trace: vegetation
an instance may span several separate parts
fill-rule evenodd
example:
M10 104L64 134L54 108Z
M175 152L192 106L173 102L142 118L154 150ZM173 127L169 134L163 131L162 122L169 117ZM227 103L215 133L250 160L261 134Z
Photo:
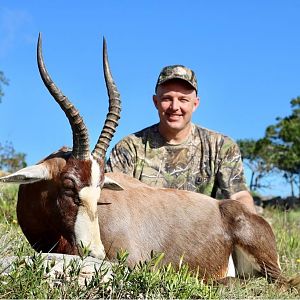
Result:
M283 118L277 118L277 124L267 127L265 137L263 143L272 150L272 159L275 167L283 172L284 177L291 186L291 193L294 197L294 184L298 184L299 194L300 196L300 126L300 97L291 100L292 114Z
M121 253L118 258L118 262L113 268L113 277L105 283L101 281L104 274L97 272L90 281L85 281L85 285L80 285L78 279L78 265L73 264L65 276L55 283L48 281L47 276L52 266L44 267L41 255L34 253L22 233L17 223L15 209L16 204L17 186L1 184L0 189L0 259L13 255L17 257L10 275L4 275L3 269L0 264L0 298L92 298L114 298L118 299L145 298L190 298L213 299L228 298L243 299L248 298L263 299L270 298L293 299L299 296L294 290L287 291L279 290L275 284L268 284L265 278L249 279L242 283L234 282L228 287L205 284L194 274L189 271L187 265L181 265L178 272L171 266L159 267L160 255L154 255L150 262L142 263L132 270L126 267L126 253ZM300 211L281 212L276 210L266 211L265 217L272 222L277 240L283 271L288 277L300 272L300 243L299 239L300 221ZM25 255L33 255L33 263L29 265L24 263Z
M3 95L4 97L3 86L2 88L3 84L5 85L8 85L9 83L9 81L5 76L3 72L4 71L0 71L0 104L2 100Z
M245 139L243 140L238 140L237 142L240 148L244 164L251 170L251 175L250 180L249 187L251 191L256 191L263 188L268 188L269 186L264 183L263 180L266 176L274 172L273 164L270 160L270 156L268 154L268 148L262 147L262 143L253 139Z
M250 187L252 191L265 187L262 183L262 179L272 172L279 172L291 187L291 195L295 197L295 185L298 185L298 194L300 198L300 97L290 100L292 111L290 115L283 118L279 117L276 119L276 123L267 127L263 138L258 140L253 140L246 139L237 141L240 147L242 155L246 164L252 172Z
M4 144L0 144L0 170L5 171L9 173L14 172L24 167L26 167L26 163L25 158L26 158L26 154L21 152L17 152L14 148L11 142L7 142Z
M11 142L1 143L0 141L0 177L1 175L1 171L12 172L16 171L21 168L26 166L26 164L25 160L26 154L25 154L21 152L16 152ZM3 89L3 85L8 85L9 81L5 76L3 72L4 71L0 71L0 104L4 95Z

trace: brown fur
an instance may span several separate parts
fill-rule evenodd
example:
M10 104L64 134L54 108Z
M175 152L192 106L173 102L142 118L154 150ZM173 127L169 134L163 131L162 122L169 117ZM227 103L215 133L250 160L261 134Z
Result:
M275 237L271 227L268 222L261 217L248 211L245 206L241 205L236 201L227 201L220 202L220 209L224 222L231 233L234 241L235 247L240 247L249 255L255 258L256 262L259 266L262 274L270 280L279 280L281 277L281 271L278 264L278 255L276 249ZM234 256L235 264L238 265L238 258ZM240 270L240 275L242 275Z
M25 235L35 250L46 252L55 252L71 254L79 254L76 245L75 247L74 225L79 206L78 191L90 183L90 177L91 161L82 161L72 158L66 148L62 148L60 151L51 155L39 163L46 164L54 179L24 185L20 185L17 206L17 215L19 223Z
M110 173L108 176L118 182L124 187L124 191L114 191L103 189L101 197L101 203L111 203L107 205L100 205L98 209L102 242L104 243L105 249L109 249L108 258L112 259L119 248L127 249L129 253L129 263L133 264L140 260L148 259L151 250L165 253L165 262L178 263L180 256L184 254L184 262L188 263L193 270L199 267L202 275L215 278L221 278L225 276L229 255L236 245L242 247L244 251L254 256L263 270L262 274L276 280L280 275L274 235L269 224L261 217L253 214L244 206L237 201L231 200L218 201L203 195L185 191L151 188L124 174Z
M246 256L253 257L255 263L261 269L256 271L272 280L281 279L281 272L279 268L274 235L270 226L262 217L253 214L244 206L237 201L231 200L218 201L207 196L187 191L168 189L159 189L148 186L126 175L119 173L105 174L120 184L125 190L117 191L103 188L98 206L98 212L101 237L108 259L114 259L118 250L123 249L129 252L128 263L132 266L140 261L149 259L151 251L165 253L164 263L172 262L176 267L183 255L183 262L188 264L194 270L199 269L201 277L217 279L225 277L230 253L236 248L242 249ZM78 191L89 184L91 162L74 160L66 151L61 151L61 155L57 154L49 157L44 162L55 176L50 180L20 186L17 210L19 223L30 243L36 250L74 254L78 254L74 239L74 223L78 209Z

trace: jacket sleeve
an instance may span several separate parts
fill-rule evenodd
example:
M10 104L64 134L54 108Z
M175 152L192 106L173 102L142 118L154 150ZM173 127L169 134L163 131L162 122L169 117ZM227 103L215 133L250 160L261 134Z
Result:
M122 140L115 145L110 154L107 162L105 171L108 172L120 172L124 173L133 177L135 168L136 156L135 152L136 154L135 148L130 138L128 137Z
M248 191L244 174L244 170L239 147L235 142L228 138L226 138L220 152L221 159L217 175L218 186L221 191L222 195L226 198L228 198L232 195L240 191L244 191L244 190Z

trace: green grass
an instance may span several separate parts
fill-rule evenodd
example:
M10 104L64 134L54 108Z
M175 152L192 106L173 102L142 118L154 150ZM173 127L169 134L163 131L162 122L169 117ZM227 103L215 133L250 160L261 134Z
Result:
M79 267L76 263L72 264L70 270L54 284L47 280L48 273L52 266L45 269L41 255L34 252L29 245L17 223L15 210L16 204L17 186L11 185L0 185L0 259L12 255L17 257L10 275L3 275L3 269L0 264L0 298L69 298L111 298L115 299L158 298L184 299L188 298L217 299L231 298L240 299L292 299L299 298L295 291L281 291L273 284L268 284L264 278L250 279L242 283L234 281L229 287L206 285L188 270L188 266L182 265L177 272L171 265L159 267L160 255L154 255L149 262L141 263L133 269L126 268L126 253L119 253L118 262L113 268L113 276L108 282L102 283L103 274L97 273L90 281L86 281L84 285L80 285L78 281ZM299 239L300 225L300 211L283 212L276 210L265 210L265 217L271 222L275 232L281 264L284 274L290 276L300 273L300 243ZM30 266L24 262L24 256L33 255L33 262Z

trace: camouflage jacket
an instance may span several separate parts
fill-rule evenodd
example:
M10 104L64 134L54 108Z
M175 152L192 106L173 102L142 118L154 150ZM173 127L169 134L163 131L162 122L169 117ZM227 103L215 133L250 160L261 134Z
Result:
M121 140L113 149L108 160L106 170L112 172L122 172L134 177L147 184L152 186L182 189L202 193L217 198L228 198L235 193L247 189L244 176L241 155L237 144L228 137L221 134L193 124L191 133L188 139L183 143L176 145L166 143L164 139L160 134L158 130L158 124L156 124L130 135Z

